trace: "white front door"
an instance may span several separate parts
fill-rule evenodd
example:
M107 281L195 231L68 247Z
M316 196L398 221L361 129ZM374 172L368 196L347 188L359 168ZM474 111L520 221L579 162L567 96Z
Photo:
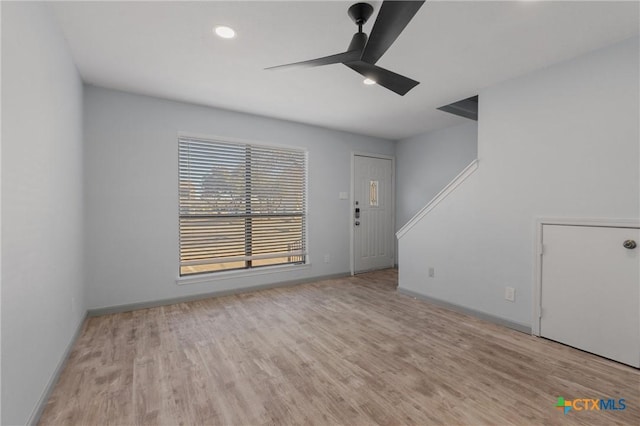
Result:
M635 367L640 367L640 248L631 248L634 244L628 243L626 249L623 244L630 239L640 244L640 229L633 228L551 225L544 224L542 232L543 241L540 335Z
M354 231L354 273L378 269L388 268L394 265L393 204L393 168L391 159L356 155L354 159L354 205L352 209L352 216Z

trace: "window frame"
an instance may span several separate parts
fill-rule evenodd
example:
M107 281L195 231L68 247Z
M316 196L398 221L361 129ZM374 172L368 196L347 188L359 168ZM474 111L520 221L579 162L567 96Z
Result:
M228 137L197 134L186 132L179 132L177 136L177 143L176 147L178 151L177 171L176 175L178 184L177 197L177 223L178 227L177 244L178 271L176 283L180 285L184 284L197 283L219 279L227 279L236 277L260 275L304 269L311 266L309 247L309 213L308 209L309 199L309 154L308 149L304 147L260 141L232 138ZM302 235L306 251L302 262L290 262L271 265L261 265L255 266L251 265L251 260L244 262L250 266L238 268L223 269L216 271L206 271L183 274L181 262L181 244L180 221L181 217L180 186L180 143L181 139L193 139L198 141L245 146L255 146L265 149L283 149L297 151L303 155L304 167L303 173L304 179L304 198L302 218L303 218Z

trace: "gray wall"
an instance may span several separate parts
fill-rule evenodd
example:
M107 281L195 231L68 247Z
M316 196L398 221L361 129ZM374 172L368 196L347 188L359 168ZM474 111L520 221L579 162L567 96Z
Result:
M350 215L349 200L339 200L339 191L350 191L350 156L352 151L364 151L388 155L394 152L393 142L300 124L87 86L85 90L85 163L87 300L89 309L165 299L326 275L349 272L349 237ZM309 244L311 267L295 271L218 279L178 286L175 281L178 274L178 219L177 136L180 131L192 133L266 142L306 148L309 154ZM324 263L325 254L330 255L330 263Z
M396 141L396 230L400 229L408 221L472 161L477 157L477 122L469 120L467 123L436 131L422 134L402 140Z
M31 418L85 313L83 296L82 243L83 202L82 192L82 85L61 33L52 21L48 7L38 3L17 3L2 2L2 11L2 300L1 304L2 328L2 424L24 424Z
M638 219L640 215L640 105L639 40L635 38L488 88L479 93L481 117L478 132L478 169L399 241L400 287L527 326L532 324L532 305L535 221L541 217ZM516 303L504 300L505 285L516 288ZM429 267L435 267L435 276L431 279L427 273Z

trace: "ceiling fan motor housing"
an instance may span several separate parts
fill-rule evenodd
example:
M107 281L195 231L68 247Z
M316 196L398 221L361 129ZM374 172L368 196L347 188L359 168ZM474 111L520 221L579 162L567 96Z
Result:
M350 43L347 49L347 51L362 51L364 48L367 42L368 37L367 36L364 32L359 32L354 34Z

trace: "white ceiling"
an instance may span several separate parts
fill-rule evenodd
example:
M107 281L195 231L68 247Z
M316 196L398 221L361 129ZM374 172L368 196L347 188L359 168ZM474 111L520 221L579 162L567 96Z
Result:
M505 80L625 39L639 33L639 3L603 1L538 2L534 1L489 2L428 1L380 61L378 65L420 81L419 85L403 98L381 87L363 85L361 76L340 64L320 67L265 71L265 67L324 56L345 50L356 27L345 13L352 2L334 1L305 2L269 1L177 2L54 2L52 8L69 44L80 73L85 82L110 88L307 123L392 139L397 139L467 121L435 109L439 106L477 94L480 89ZM224 40L212 35L212 27L222 24L233 27L239 35L233 40ZM368 33L373 25L380 2L371 2L377 10L363 30Z

